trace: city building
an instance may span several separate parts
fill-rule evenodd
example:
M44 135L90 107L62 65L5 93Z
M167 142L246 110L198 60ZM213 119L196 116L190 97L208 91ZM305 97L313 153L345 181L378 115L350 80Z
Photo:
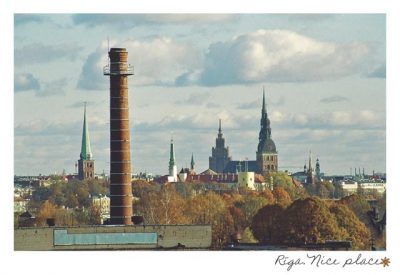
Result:
M225 147L225 140L223 137L221 126L221 120L220 118L219 123L218 135L216 139L216 146L212 148L212 155L209 159L209 168L214 171L218 173L222 173L227 165L231 160L231 158L229 155L229 147Z
M319 163L319 158L316 159L315 168L316 169L313 168L312 163L312 155L310 150L309 155L308 168L306 164L304 164L304 168L303 171L299 171L291 174L291 176L295 181L300 183L304 185L310 184L314 184L314 183L323 181L324 173L321 172L320 161Z
M80 180L93 179L95 171L94 166L94 161L92 158L92 154L90 144L89 130L88 127L86 115L86 102L84 105L84 116L82 136L82 142L81 147L80 158L78 161L78 177Z
M105 220L110 218L110 198L105 195L102 195L98 196L93 196L91 199L91 205L99 209L102 222Z
M245 163L248 172L254 172L265 176L270 172L274 172L278 171L278 153L276 149L276 146L271 136L271 127L267 112L265 97L265 92L263 89L263 95L261 115L260 124L259 141L256 153L256 160L246 160ZM232 173L241 172L243 167L243 161L232 161L228 154L229 152L227 147L223 151L224 141L221 130L220 128L217 140L217 147L212 149L213 156L210 159L210 169L220 173L221 167L225 167L221 170L225 173Z
M346 196L360 192L361 192L366 195L382 195L385 193L386 189L386 183L380 180L362 180L358 182L359 181L349 180L345 180L340 182L339 181L339 186L341 189L343 197L344 196Z

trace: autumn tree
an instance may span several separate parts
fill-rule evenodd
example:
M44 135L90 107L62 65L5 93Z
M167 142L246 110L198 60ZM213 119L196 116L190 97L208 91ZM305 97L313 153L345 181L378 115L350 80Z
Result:
M368 202L364 197L357 194L352 194L354 195L347 196L342 198L339 202L349 207L356 215L360 220L366 224L369 224L369 218L367 212L371 210L371 208Z
M183 214L185 203L184 199L177 193L174 186L166 185L162 189L159 193L159 205L161 213L160 214L160 224L179 224L186 223L186 218Z
M273 204L276 203L276 200L273 194L269 189L266 189L259 193L260 198L261 197L264 197L266 200L267 198L267 200L269 204Z
M54 220L56 213L56 207L54 204L47 200L42 204L36 217L37 219L37 225L41 226L45 226L46 224L47 219L53 218Z
M272 192L277 204L281 205L281 206L285 207L291 204L292 201L290 195L286 192L284 188L280 187L275 187L277 188L274 188L273 192Z
M250 227L252 232L254 236L260 243L269 244L279 244L284 242L280 229L283 221L281 221L284 212L284 208L278 204L273 205L267 205L260 209L253 218L252 223Z
M210 224L212 227L212 248L215 249L221 248L224 244L230 240L230 235L234 232L233 225L233 221L232 217L229 212L223 199L218 195L213 192L207 192L207 193L196 196L188 200L186 212L187 217L189 218L191 223L196 224Z
M147 192L143 192L140 197L138 201L134 203L135 213L142 215L144 217L145 223L152 224L183 224L187 223L187 219L183 212L185 208L185 201L176 191L174 185L166 185L159 191Z
M316 197L310 197L305 199L299 199L295 201L285 210L284 217L281 229L285 237L285 242L293 244L322 243L328 240L342 240L346 239L350 236L345 229L339 226L334 215L330 211L328 205L320 199Z
M371 236L370 232L363 222L360 221L356 216L353 211L350 210L347 206L343 204L334 203L329 208L330 212L334 214L339 226L347 231L352 242L353 249L358 250L364 250L369 248Z

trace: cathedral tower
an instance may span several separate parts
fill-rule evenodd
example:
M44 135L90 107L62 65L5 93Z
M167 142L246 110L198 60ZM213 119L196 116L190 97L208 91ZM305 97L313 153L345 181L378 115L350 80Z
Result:
M84 105L84 119L83 123L82 142L81 147L80 158L78 161L78 177L80 180L93 179L94 177L94 161L92 158L92 154L90 144L89 131L87 123L86 114L86 102Z
M271 132L270 121L268 118L265 100L265 92L263 87L263 94L262 111L261 122L260 120L261 128L259 134L259 141L256 156L258 167L261 174L265 175L269 172L273 172L278 171L278 155L275 144L271 137Z
M218 173L223 173L225 166L231 161L231 157L229 155L229 147L225 147L225 140L222 133L221 126L221 120L220 118L219 123L218 135L216 139L216 146L212 148L212 155L209 159L209 169L210 169Z

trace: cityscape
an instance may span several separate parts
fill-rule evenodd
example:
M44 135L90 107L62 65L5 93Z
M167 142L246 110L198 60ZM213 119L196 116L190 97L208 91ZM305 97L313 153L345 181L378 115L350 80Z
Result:
M123 250L127 249L174 250L386 250L386 232L385 19L385 15L333 15L309 16L257 14L251 21L248 15L99 15L95 14L55 15L15 14L15 115L14 250ZM46 45L27 33L39 27L47 28L58 36L63 33L73 40L72 25L79 32L96 33L113 27L131 30L121 37L101 38L91 50L90 43ZM356 18L360 23L348 28L358 34L347 40L350 32L341 28ZM336 38L320 34L327 25L336 27ZM216 22L224 22L226 31L217 31ZM369 36L365 36L359 29L370 29ZM74 66L79 66L83 69L76 76ZM86 59L76 53L88 51ZM69 86L74 76L77 84ZM320 29L309 22L318 22ZM57 80L57 74L66 76ZM154 22L163 23L155 28Z

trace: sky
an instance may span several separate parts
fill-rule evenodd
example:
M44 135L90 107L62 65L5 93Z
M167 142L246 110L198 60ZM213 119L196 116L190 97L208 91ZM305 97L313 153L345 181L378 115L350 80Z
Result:
M87 102L87 114L93 155L97 172L109 172L109 84L101 69L107 64L107 47L126 47L129 53L129 63L134 67L135 75L129 78L131 150L134 173L168 174L169 144L173 134L178 169L189 166L193 152L196 172L206 171L218 128L218 120L222 118L222 130L233 160L255 159L261 115L262 92L265 87L268 114L271 121L272 135L279 154L280 170L301 171L311 149L313 160L319 158L322 172L329 174L348 174L356 168L364 168L366 173L386 172L386 19L384 14L146 14L15 14L14 20L14 175L34 175L66 172L73 173L80 153L83 117L83 102Z

